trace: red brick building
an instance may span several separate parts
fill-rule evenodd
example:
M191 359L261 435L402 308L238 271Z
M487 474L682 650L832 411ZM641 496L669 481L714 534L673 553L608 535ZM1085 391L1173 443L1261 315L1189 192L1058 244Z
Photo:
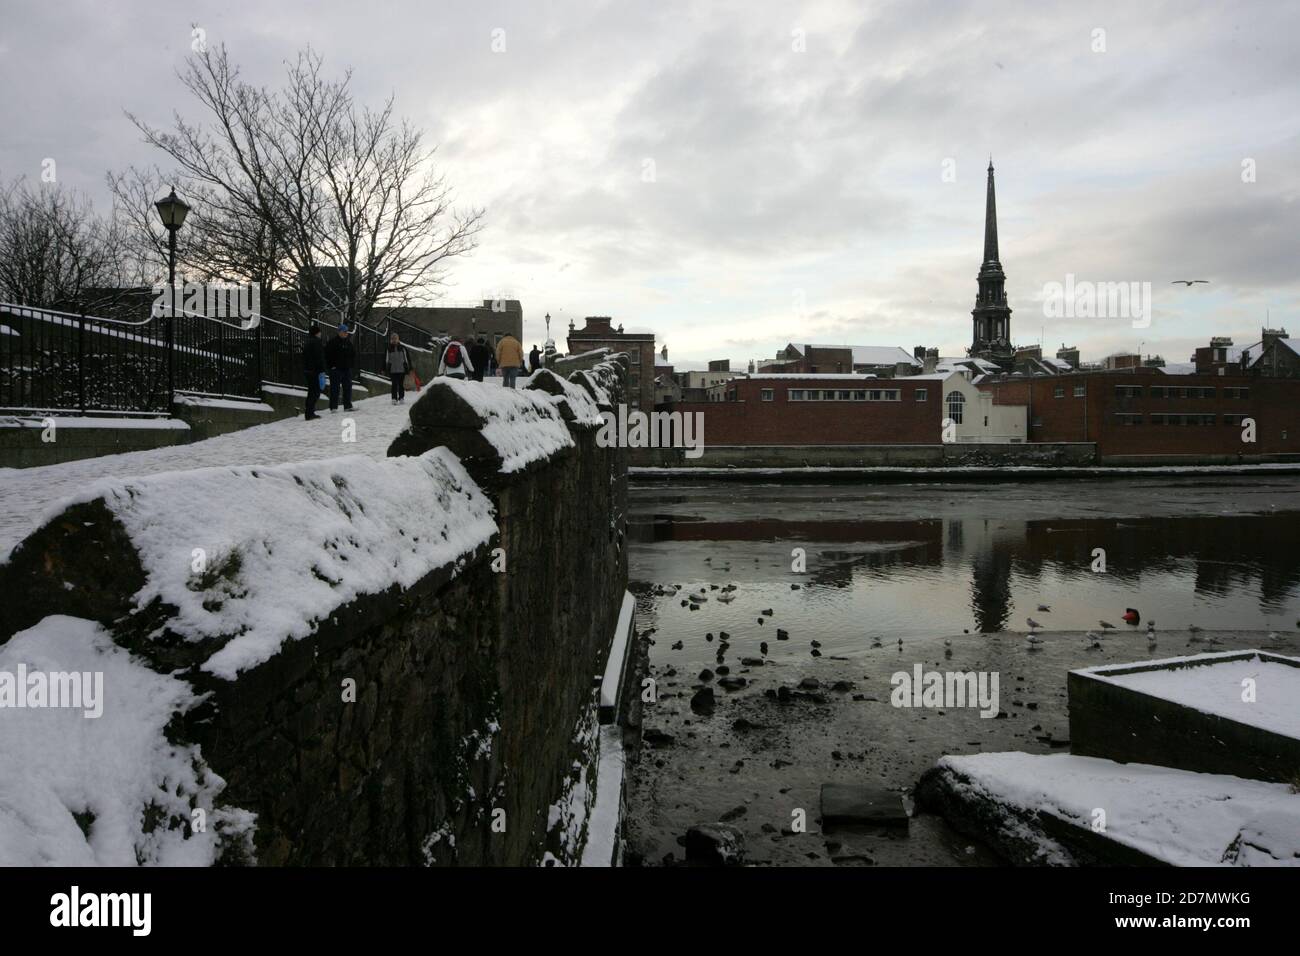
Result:
M812 445L935 444L940 441L943 412L943 376L902 379L878 379L855 374L785 375L756 375L737 378L725 384L725 401L676 404L673 412L703 412L706 442L712 445Z
M569 354L578 354L600 348L609 348L615 352L626 352L631 360L628 381L628 404L634 408L651 411L655 404L655 337L653 332L646 330L624 331L621 324L616 328L612 327L612 319L608 316L586 316L583 329L577 329L570 323L567 341Z
M1246 375L1170 375L1152 367L1124 371L1080 373L1059 376L980 383L981 389L993 392L995 404L1027 405L1030 442L1096 442L1099 458L1106 463L1120 463L1148 456L1229 461L1300 454L1300 380ZM1255 442L1243 441L1243 419L1255 421Z

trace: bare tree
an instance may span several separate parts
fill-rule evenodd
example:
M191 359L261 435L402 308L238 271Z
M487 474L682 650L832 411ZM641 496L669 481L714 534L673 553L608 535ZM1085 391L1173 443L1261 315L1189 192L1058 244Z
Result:
M220 270L224 278L278 283L293 313L312 321L328 310L354 321L365 318L377 304L399 304L433 292L444 279L447 260L473 250L483 217L482 209L456 210L447 180L432 167L433 149L424 147L422 133L394 116L392 97L374 112L354 104L349 88L350 72L335 81L323 76L322 59L308 48L286 67L286 83L277 91L245 84L224 46L193 54L180 78L205 113L200 123L175 115L171 130L161 130L128 113L147 141L162 150L177 167L178 186L200 201L191 205L203 210L198 229L188 238L184 261L190 270ZM134 171L114 179L128 185L143 174Z
M0 300L37 307L90 310L115 296L115 291L133 276L130 257L124 254L123 234L114 219L97 216L88 198L54 185L31 186L22 177L0 188Z
M277 271L274 245L268 224L241 207L224 203L226 197L210 187L194 183L185 193L192 210L178 236L177 260L181 273L204 282L254 282L267 294L273 288ZM168 271L168 236L155 209L155 200L171 187L158 170L131 168L124 172L108 174L108 185L115 198L115 208L129 257L141 263L141 271L153 277L150 281L164 281ZM261 311L269 315L269 293Z

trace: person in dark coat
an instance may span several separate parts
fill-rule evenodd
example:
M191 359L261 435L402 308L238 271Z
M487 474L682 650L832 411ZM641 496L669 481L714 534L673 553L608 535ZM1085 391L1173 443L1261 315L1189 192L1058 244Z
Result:
M341 390L345 412L352 410L352 380L353 372L357 365L355 347L350 338L350 329L345 322L339 325L337 334L325 347L325 357L329 370L329 405L331 413L337 410Z
M326 365L323 345L321 341L319 326L314 323L310 326L303 348L303 367L307 391L305 415L305 421L321 417L316 413L316 406L321 394L321 376L326 372Z
M542 367L542 360L541 353L536 344L532 348L529 354L529 369L530 373L534 373Z
M475 381L483 381L485 373L488 368L492 350L487 346L485 337L480 334L469 347L469 354L473 370L472 376Z

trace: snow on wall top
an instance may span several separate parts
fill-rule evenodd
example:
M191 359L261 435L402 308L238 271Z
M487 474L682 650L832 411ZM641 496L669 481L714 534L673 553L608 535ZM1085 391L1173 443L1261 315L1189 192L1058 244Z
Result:
M93 621L52 615L0 646L0 672L14 673L23 665L28 672L101 673L100 716L88 719L83 709L60 707L6 708L0 723L0 866L61 866L210 865L216 860L221 839L250 840L255 816L247 811L216 805L225 782L205 767L197 747L170 744L163 731L175 712L188 710L198 701L189 684L139 663ZM207 812L206 828L185 837L185 827L168 825L173 821L191 822L191 803ZM152 805L164 815L160 825L145 833L146 808ZM85 833L74 814L92 817Z
M560 398L564 399L573 413L575 424L594 426L599 426L603 422L599 405L588 391L562 376L552 374L549 379L561 389L562 395L547 395L548 400L553 404ZM530 387L530 392L535 389ZM540 388L535 391L541 392Z
M557 452L575 445L564 420L545 394L534 390L488 386L482 383L444 377L437 380L451 389L477 413L482 423L479 431L502 459L500 473L507 474L519 471L535 461L545 460Z
M1197 773L1142 764L1121 764L1105 759L1064 754L989 753L941 758L937 764L966 778L954 784L1028 812L1050 811L1083 827L1092 826L1095 808L1104 808L1107 837L1176 866L1260 865L1300 865L1300 800L1285 784L1246 780L1232 776ZM1055 858L1062 850L1052 842L1043 844L1043 862L1069 862Z
M598 404L611 405L619 391L619 370L614 361L604 361L588 369L573 373L570 380L581 387L581 383L586 383Z
M285 641L309 636L320 620L361 595L379 593L396 584L406 589L437 568L458 562L498 531L490 502L447 448L435 448L418 457L379 459L355 456L267 467L235 466L166 473L135 479L104 479L66 504L102 497L137 547L148 582L134 598L140 607L157 598L178 608L169 625L184 638L197 640L236 635L202 665L204 670L228 680L274 656Z

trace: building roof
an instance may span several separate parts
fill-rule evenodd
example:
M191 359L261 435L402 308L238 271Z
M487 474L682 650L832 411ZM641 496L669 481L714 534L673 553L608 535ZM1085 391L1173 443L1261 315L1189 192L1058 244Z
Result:
M1229 361L1239 361L1242 353L1247 353L1249 363L1254 363L1263 357L1263 342L1241 349L1228 349ZM1277 343L1287 348L1300 357L1300 340L1289 338L1277 338Z
M867 365L890 366L903 363L919 366L923 364L906 350L895 346L858 346L842 344L808 343L794 346L805 356L808 348L848 350L852 352L852 360L855 365Z
M1160 372L1167 375L1185 375L1196 374L1196 367L1195 363L1187 362L1189 363L1167 363L1163 366L1154 367Z
M1230 363L1241 363L1244 354L1246 358L1247 362L1252 362L1261 357L1263 350L1263 341L1242 348L1228 347L1226 350L1226 361Z
M826 380L847 380L856 381L877 380L875 375L856 373L746 373L734 375L735 378L744 378L754 380Z
M953 371L962 365L972 369L987 373L998 373L1001 369L997 364L981 358L969 356L959 357L941 357L936 367L936 371Z

